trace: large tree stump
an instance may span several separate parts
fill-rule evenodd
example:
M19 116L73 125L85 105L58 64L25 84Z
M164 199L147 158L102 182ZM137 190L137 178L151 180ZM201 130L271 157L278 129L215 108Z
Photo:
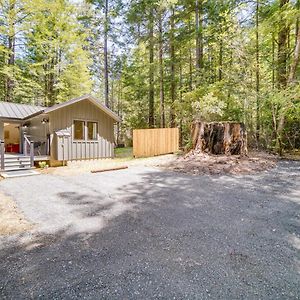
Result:
M215 122L209 123L197 121L192 124L192 137L193 149L200 152L204 152L214 154L239 155L247 155L247 135L245 127L243 123L229 122Z

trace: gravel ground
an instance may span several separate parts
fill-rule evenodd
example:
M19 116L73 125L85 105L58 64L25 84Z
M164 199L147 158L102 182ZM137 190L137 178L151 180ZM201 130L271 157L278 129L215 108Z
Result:
M44 175L0 181L0 191L14 198L28 219L36 225L31 233L0 239L0 299L50 298L55 299L241 299L300 299L300 231L299 227L300 213L300 162L281 161L277 168L256 175L240 176L195 176L163 171L157 168L133 166L126 170L95 174L79 174L71 176Z

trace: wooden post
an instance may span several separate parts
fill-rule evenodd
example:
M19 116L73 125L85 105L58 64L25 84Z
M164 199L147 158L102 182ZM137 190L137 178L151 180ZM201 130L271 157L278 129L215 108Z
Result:
M28 155L27 146L27 142L26 138L24 138L23 147L23 154L27 156Z
M2 140L0 140L0 169L3 170L5 169L5 163L4 156L5 152L4 141Z
M30 143L30 161L31 167L34 167L34 143L32 140Z

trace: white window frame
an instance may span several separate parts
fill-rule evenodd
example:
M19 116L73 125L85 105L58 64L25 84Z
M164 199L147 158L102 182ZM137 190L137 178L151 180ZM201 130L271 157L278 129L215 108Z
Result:
M99 122L97 121L87 120L85 121L86 127L86 140L89 141L98 141L99 139ZM96 139L89 139L88 136L88 125L87 127L88 122L92 123L96 123L97 125L97 130Z
M72 121L72 137L73 141L77 142L97 142L99 141L99 137L100 127L99 121L90 119L86 119L74 118ZM76 121L80 121L84 123L84 139L75 139L74 136L75 132L74 123ZM97 123L97 128L98 130L97 135L97 139L88 139L88 131L87 122L90 122Z

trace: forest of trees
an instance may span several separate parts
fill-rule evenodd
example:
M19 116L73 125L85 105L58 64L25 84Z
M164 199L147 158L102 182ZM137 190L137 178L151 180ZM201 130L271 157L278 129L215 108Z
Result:
M89 92L99 98L122 117L123 122L118 131L118 142L123 142L133 128L164 127L180 127L183 147L189 144L191 122L196 119L208 121L238 121L246 123L250 145L279 151L291 148L300 148L300 72L299 68L300 50L300 0L91 0L87 1L57 0L0 0L0 100L49 106Z

